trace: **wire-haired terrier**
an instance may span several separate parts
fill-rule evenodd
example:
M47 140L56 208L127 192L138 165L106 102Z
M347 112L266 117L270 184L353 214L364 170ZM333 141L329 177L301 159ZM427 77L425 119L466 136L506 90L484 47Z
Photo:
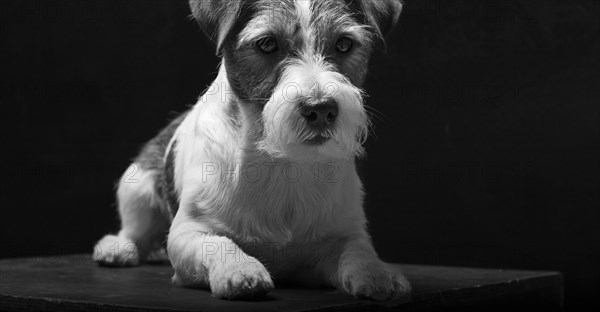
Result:
M167 254L175 272L173 282L178 285L210 288L214 297L232 299L257 298L274 288L273 281L332 286L358 297L381 300L409 298L411 287L402 274L391 269L378 258L366 229L367 222L363 208L363 189L355 167L355 158L361 155L369 127L361 88L367 72L367 63L374 47L383 44L384 37L398 20L402 7L401 0L190 0L193 16L215 43L222 62L216 79L190 110L176 119L145 146L118 185L117 198L122 227L118 235L107 235L97 243L93 259L101 265L118 266L136 265L164 252L165 234Z

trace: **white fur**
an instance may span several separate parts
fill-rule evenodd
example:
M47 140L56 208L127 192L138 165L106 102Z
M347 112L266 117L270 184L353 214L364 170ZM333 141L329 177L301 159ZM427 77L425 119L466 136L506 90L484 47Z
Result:
M300 26L300 30L302 34L304 45L307 48L314 47L314 42L315 37L313 34L313 30L311 26L311 17L312 15L310 5L311 7L311 0L295 0L295 5L298 18Z
M106 265L121 266L135 265L152 254L156 258L162 248L161 243L162 238L168 229L172 216L157 197L154 189L156 172L140 170L138 164L132 164L120 181L117 192L118 206L121 222L121 231L116 235L107 235L98 242L95 248L93 257L95 261Z

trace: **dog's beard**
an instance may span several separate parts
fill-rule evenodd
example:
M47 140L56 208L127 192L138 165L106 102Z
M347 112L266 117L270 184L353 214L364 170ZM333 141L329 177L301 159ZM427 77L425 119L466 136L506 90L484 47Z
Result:
M258 144L258 149L274 157L302 160L350 158L363 155L363 144L367 137L369 122L363 106L363 96L362 91L351 84L346 77L320 62L311 66L304 64L290 64L283 74L279 85L265 106L262 113L263 127L263 135ZM301 100L312 97L317 91L322 96L333 98L339 103L339 114L333 127L325 130L316 130L309 127L298 111L298 104Z

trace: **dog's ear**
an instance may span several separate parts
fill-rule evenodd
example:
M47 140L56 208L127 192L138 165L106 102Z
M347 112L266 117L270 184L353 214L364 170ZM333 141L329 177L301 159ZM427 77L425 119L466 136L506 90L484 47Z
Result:
M398 22L403 6L402 0L359 0L360 6L365 19L365 23L373 27L375 34L381 42L385 50L385 38Z
M216 43L216 53L218 56L221 52L223 44L234 25L240 13L243 2L242 0L190 0L189 2L193 16L210 39Z

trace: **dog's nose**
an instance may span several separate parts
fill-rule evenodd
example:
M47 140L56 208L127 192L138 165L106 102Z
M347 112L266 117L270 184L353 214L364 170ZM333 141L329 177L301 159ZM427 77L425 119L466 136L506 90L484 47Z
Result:
M332 125L335 121L338 115L338 104L334 99L330 99L311 105L303 104L300 111L302 115L305 119L308 125L315 128L320 129L326 128Z

